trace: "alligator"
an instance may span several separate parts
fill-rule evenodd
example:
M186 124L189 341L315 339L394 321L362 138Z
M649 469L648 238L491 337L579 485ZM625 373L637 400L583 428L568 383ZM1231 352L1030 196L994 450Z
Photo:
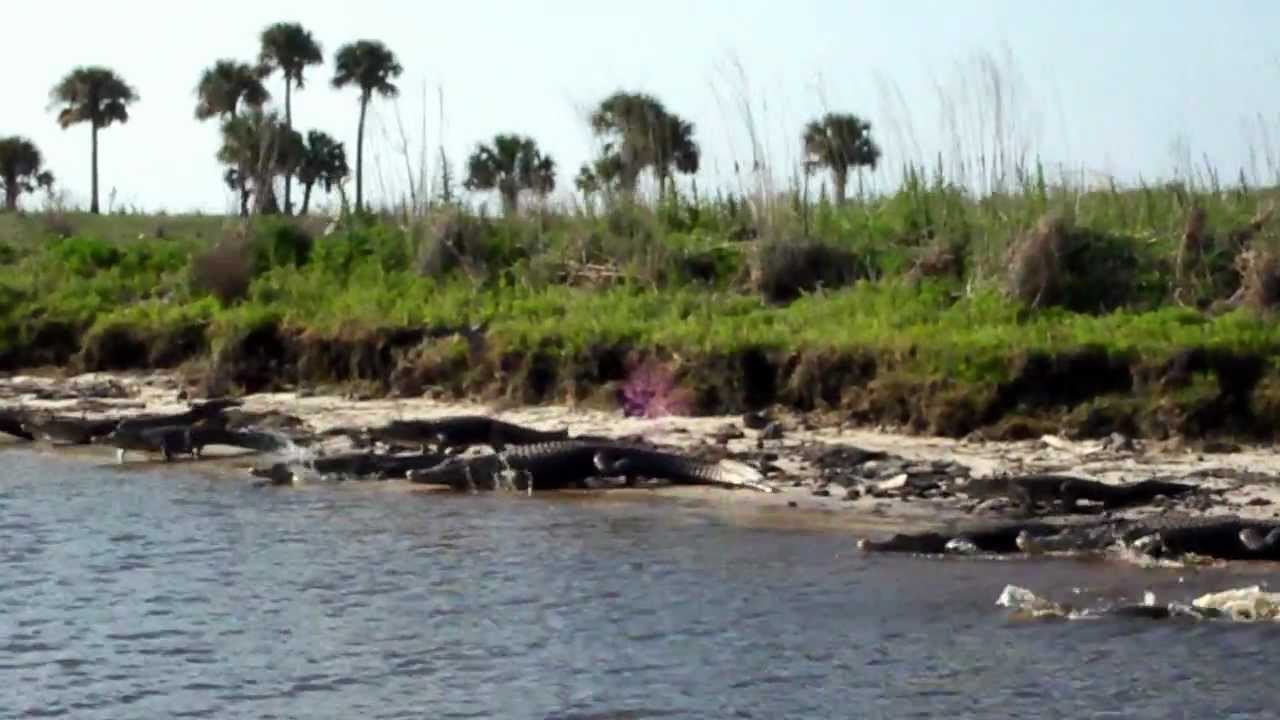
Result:
M1080 512L1079 501L1099 502L1106 511L1149 503L1158 496L1175 497L1195 491L1197 486L1187 484L1153 479L1127 484L1112 484L1072 476L1049 474L1036 474L1019 476L973 479L956 489L972 497L986 497L1001 496L1008 497L1028 514L1034 514L1037 505L1049 507L1060 506L1065 513Z
M152 427L131 427L121 423L110 434L93 438L93 443L110 445L117 448L117 461L122 464L127 450L160 453L168 462L176 455L184 453L198 459L208 445L224 445L262 452L269 452L284 449L289 441L271 433L248 430L231 430L216 426L190 425L164 425Z
M115 427L118 421L114 419L90 419L59 416L47 416L43 419L30 418L21 422L21 428L35 437L54 444L69 445L89 445L94 437L108 433Z
M193 406L183 413L159 415L141 415L124 419L114 418L91 419L60 416L29 417L20 420L19 429L35 438L43 439L55 444L72 445L83 445L92 444L96 438L107 436L121 427L134 431L155 427L185 426L197 423L218 424L225 409L241 403L237 400L215 400Z
M135 431L155 427L194 425L198 423L208 426L221 426L226 424L225 410L243 404L237 399L217 399L194 405L188 410L181 413L160 415L142 415L121 420L110 429L121 429L127 431Z
M1079 553L1101 552L1118 545L1146 555L1175 558L1193 555L1225 560L1280 560L1280 521L1247 519L1234 516L1179 517L1166 516L1136 520L1110 520L1070 524L1036 522L991 523L941 532L935 531L895 535L883 541L859 540L858 547L865 550L937 554L955 552L960 549L996 554L1056 551Z
M519 490L585 487L589 479L595 477L625 477L628 485L633 485L640 476L682 484L720 484L773 492L773 488L764 482L760 472L744 464L731 461L709 463L682 455L614 441L573 439L511 448L499 453L452 461L431 469L410 471L408 479L416 483L443 485L458 491L498 489L506 479Z
M35 438L31 432L23 428L23 423L25 419L25 414L20 411L5 409L0 411L0 434L4 434L28 441L33 441Z
M371 477L381 479L406 476L407 472L435 467L446 459L443 455L433 453L409 455L384 455L369 453L349 453L318 457L309 462L293 464L289 463L278 463L251 468L250 475L270 480L269 484L290 484L294 481L296 464L306 467L323 476L337 476L345 478L358 478Z
M424 454L432 443L440 453L449 449L462 449L475 445L488 445L499 453L509 445L528 445L569 439L568 430L543 430L515 424L486 416L474 415L462 415L423 420L393 420L379 427L364 430L372 439L386 443L403 443L421 446Z

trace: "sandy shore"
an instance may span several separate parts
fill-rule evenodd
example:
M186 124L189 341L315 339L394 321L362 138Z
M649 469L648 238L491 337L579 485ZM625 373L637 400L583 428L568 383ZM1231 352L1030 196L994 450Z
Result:
M777 424L766 433L745 427L743 417L628 419L619 413L550 406L506 408L419 398L362 400L319 394L272 393L244 396L243 411L284 413L301 419L312 433L343 426L374 426L394 418L428 418L464 413L487 413L512 422L544 428L567 427L572 435L642 436L649 441L713 457L729 456L760 467L780 491L772 494L712 487L667 487L550 493L560 499L597 503L668 502L690 512L709 513L731 522L776 528L831 529L864 538L939 527L958 522L1010 517L1002 500L975 501L962 493L965 479L1009 473L1056 472L1111 482L1128 482L1151 478L1183 480L1214 491L1210 501L1176 507L1167 502L1124 512L1131 517L1170 511L1266 518L1280 517L1280 458L1268 447L1222 447L1215 454L1185 448L1176 443L1150 443L1119 438L1073 443L1053 436L1026 442L979 442L923 437L838 425L831 420L778 414L771 417ZM89 415L182 411L178 379L166 373L98 374L60 379L30 376L0 378L1 405ZM222 455L213 461L188 463L247 483L246 467L270 460L258 455ZM112 449L84 447L57 452L112 462ZM422 491L420 486L395 481L382 484L390 491ZM886 454L864 463L862 451ZM164 465L156 462L137 462L138 470Z

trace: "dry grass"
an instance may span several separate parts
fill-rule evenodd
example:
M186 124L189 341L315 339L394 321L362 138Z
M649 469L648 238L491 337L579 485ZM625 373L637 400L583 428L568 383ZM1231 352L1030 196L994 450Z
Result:
M1269 312L1280 306L1280 255L1272 251L1263 249L1248 249L1237 255L1236 264L1241 276L1241 285L1238 297L1241 304L1257 312Z
M246 297L253 277L251 244L243 232L228 232L222 239L207 251L192 258L191 277L193 289L211 294L226 306Z
M1007 290L1011 296L1026 306L1035 308L1055 305L1061 302L1065 285L1063 281L1066 270L1066 255L1071 249L1072 237L1070 223L1060 215L1052 214L1043 217L1033 230L1019 238L1010 246L1008 262L1009 273Z

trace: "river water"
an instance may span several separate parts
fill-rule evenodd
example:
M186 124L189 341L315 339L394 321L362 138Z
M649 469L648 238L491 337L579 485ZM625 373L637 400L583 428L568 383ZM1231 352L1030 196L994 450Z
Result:
M1136 599L1149 586L1165 601L1267 579L1266 568L1224 571L1156 570L1060 560L948 560L860 554L844 534L742 528L663 504L575 502L536 497L428 495L385 483L262 489L179 465L141 471L17 450L0 453L6 471L0 479L0 717L141 718L812 718L1007 717L1240 718L1280 716L1280 692L1272 646L1280 637L1276 624L1161 622L1139 620L1017 621L993 603L1009 582L1065 601Z

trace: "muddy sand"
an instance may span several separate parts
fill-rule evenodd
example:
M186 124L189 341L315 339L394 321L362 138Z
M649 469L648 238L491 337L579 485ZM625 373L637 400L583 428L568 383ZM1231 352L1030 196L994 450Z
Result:
M979 520L1020 517L1004 499L976 500L963 493L966 480L1008 474L1059 473L1109 482L1131 482L1152 478L1189 482L1209 491L1189 500L1158 499L1151 505L1114 512L1110 516L1140 517L1158 513L1231 514L1252 518L1280 518L1280 460L1271 448L1208 443L1192 449L1176 441L1157 443L1114 436L1099 441L1073 442L1054 436L1020 442L969 441L917 436L843 425L832 419L771 412L765 422L749 422L742 416L705 417L627 418L616 412L545 406L511 408L424 398L357 400L337 395L286 393L244 395L242 411L280 413L298 417L311 434L342 426L374 426L395 418L425 418L478 413L544 429L568 428L571 435L639 436L650 442L713 458L730 457L759 467L779 492L769 493L704 486L668 486L540 493L563 500L610 503L645 501L670 502L684 510L715 515L727 521L776 528L829 529L871 539ZM96 373L64 378L18 375L0 378L0 406L52 410L61 414L88 415L179 412L186 408L176 377L167 373L119 374ZM254 454L211 453L209 460L177 462L248 483L247 467L282 459ZM56 452L114 464L114 449L89 445ZM380 483L390 491L423 492L426 488L406 482ZM164 465L134 455L133 465L142 470ZM312 447L322 453L348 449L338 443ZM0 445L31 448L0 435Z

